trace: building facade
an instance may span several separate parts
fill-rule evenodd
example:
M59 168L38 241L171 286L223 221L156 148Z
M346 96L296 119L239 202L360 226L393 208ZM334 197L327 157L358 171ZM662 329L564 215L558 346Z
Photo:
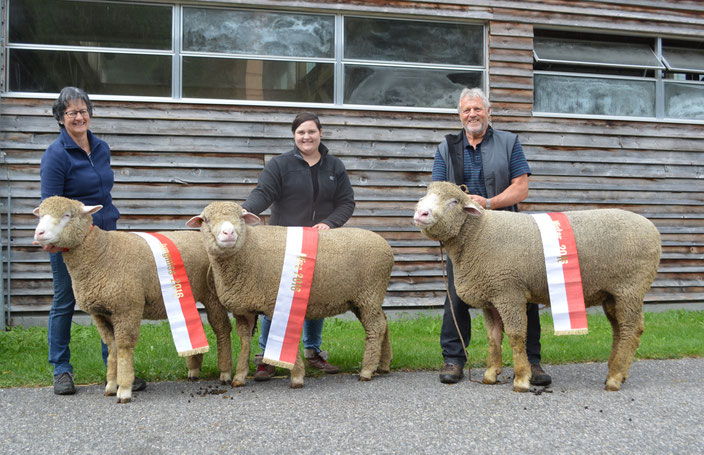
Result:
M645 303L691 303L704 301L704 2L692 1L629 0L623 1L325 1L112 1L2 0L3 28L0 104L0 150L4 169L0 190L3 266L3 316L7 324L18 324L28 317L47 314L52 294L49 256L31 244L36 220L31 210L39 204L39 164L43 150L55 139L59 128L51 116L51 103L66 84L85 88L96 106L90 129L110 144L116 183L112 195L122 215L117 228L125 230L183 229L185 221L213 200L245 200L267 160L291 148L290 122L299 111L314 111L322 118L324 143L346 163L358 205L348 225L377 231L393 246L396 261L385 304L389 308L440 307L444 293L438 245L422 237L411 221L415 203L425 192L437 143L460 127L456 111L457 96L463 87L481 86L490 95L493 126L517 133L532 169L529 198L520 206L527 213L617 207L643 214L656 224L662 236L663 252L659 273Z

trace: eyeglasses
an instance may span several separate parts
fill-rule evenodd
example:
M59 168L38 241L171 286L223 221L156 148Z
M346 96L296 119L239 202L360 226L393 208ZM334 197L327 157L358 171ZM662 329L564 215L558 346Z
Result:
M75 111L71 111L65 112L65 115L69 117L71 119L75 119L79 113L83 118L87 117L88 112L89 111L84 109L84 110Z

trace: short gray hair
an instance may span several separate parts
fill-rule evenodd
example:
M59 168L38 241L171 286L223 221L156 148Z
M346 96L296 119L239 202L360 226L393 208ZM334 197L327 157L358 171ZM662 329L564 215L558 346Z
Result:
M89 116L92 117L93 113L93 106L86 92L79 88L67 86L62 89L57 99L54 103L52 109L53 116L58 122L60 127L63 128L61 121L65 113L66 108L69 103L75 101L82 101L86 104Z
M482 100L484 106L487 110L492 106L488 98L483 91L479 88L464 88L459 96L457 108L459 114L461 108L461 104L462 100L466 98L473 99L478 98Z

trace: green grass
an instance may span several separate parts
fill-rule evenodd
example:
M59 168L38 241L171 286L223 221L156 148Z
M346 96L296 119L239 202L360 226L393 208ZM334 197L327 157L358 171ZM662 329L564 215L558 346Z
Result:
M636 355L636 359L666 359L704 356L704 311L674 311L645 314L645 331ZM7 332L0 332L0 387L35 386L46 386L52 383L52 369L47 360L47 328L33 327L28 329L14 328ZM418 316L390 321L390 334L394 356L392 370L421 370L438 369L443 365L439 343L441 320L439 316ZM550 312L541 312L543 362L547 364L602 362L607 360L611 349L611 326L602 314L588 314L589 335L554 337ZM139 342L135 351L135 370L139 376L149 381L181 380L186 378L187 372L184 359L177 356L167 322L143 325ZM331 318L326 321L323 337L323 348L331 352L330 361L346 372L359 372L364 342L364 332L359 322ZM71 355L76 383L83 384L104 382L105 371L100 354L99 336L94 326L72 326ZM471 366L479 369L485 365L487 344L482 317L475 317L472 322L472 338L469 353ZM212 350L205 355L202 378L216 379L219 375L216 362L215 337L210 327L206 325L206 333ZM504 336L503 351L504 364L511 365L510 349ZM233 335L233 354L239 352L239 340ZM256 346L257 332L253 341Z

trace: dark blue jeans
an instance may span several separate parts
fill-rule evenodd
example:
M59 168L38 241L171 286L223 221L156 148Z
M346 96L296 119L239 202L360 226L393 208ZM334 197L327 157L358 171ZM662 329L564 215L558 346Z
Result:
M444 311L440 339L444 362L464 366L466 362L464 351L452 317L450 305L450 300L446 295L444 305ZM465 343L465 347L469 345L471 334L471 319L468 306L457 296L454 284L453 264L448 257L446 264L449 293L452 298L452 304L462 338ZM541 331L538 306L534 304L527 304L527 325L526 348L528 359L531 364L539 364L541 360L541 352L540 335Z
M322 337L322 333L324 325L324 319L305 319L303 324L302 341L305 349L315 349L317 352L321 352ZM259 341L258 343L263 353L266 348L266 344L271 324L271 319L265 315L261 315L260 320L260 328L261 328Z
M49 362L54 368L54 376L66 372L72 373L73 369L70 363L70 350L69 346L71 334L71 325L75 304L75 300L70 276L68 272L61 253L50 254L50 261L52 269L54 293L52 305L49 316L48 327ZM103 360L106 364L108 352L107 346L101 342Z

